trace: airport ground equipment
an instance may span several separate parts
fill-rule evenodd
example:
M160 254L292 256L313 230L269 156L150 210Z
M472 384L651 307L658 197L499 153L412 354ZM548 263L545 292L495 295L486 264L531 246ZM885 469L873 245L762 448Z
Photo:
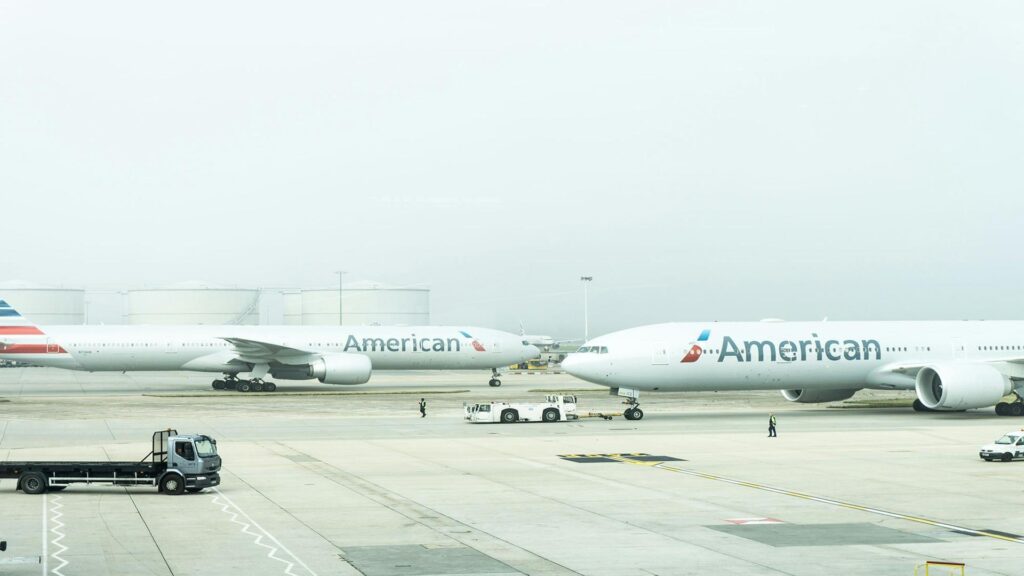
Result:
M576 410L577 398L574 396L548 395L544 402L533 403L523 402L499 402L481 403L465 406L465 419L472 423L496 423L535 422L539 421L548 422L554 422L574 420L578 418Z
M217 452L216 440L208 436L195 434L178 434L176 430L169 429L155 432L152 438L152 451L139 462L66 461L0 461L0 479L17 479L17 488L27 494L39 494L49 491L60 491L72 484L111 484L117 486L156 486L159 492L171 495L199 492L205 488L220 485L219 472L223 462Z
M1014 459L1024 459L1024 429L1012 431L1005 434L994 442L986 445L981 448L979 452L979 457L987 461L999 460L1004 462L1008 462Z

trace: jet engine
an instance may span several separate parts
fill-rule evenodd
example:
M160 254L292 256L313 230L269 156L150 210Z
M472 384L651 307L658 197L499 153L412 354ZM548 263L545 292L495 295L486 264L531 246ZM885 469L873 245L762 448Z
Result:
M326 354L310 365L310 375L322 383L342 385L352 385L365 383L369 380L372 368L370 359L366 356L358 354L336 353L334 354Z
M1011 384L1008 378L1004 376L994 367L984 364L957 363L932 365L921 368L916 377L915 387L919 401L927 408L933 410L963 410L991 406L999 402L1001 398L1010 392Z
M274 378L285 380L304 380L316 377L321 383L341 385L353 385L365 383L369 380L372 368L370 359L364 355L343 353L324 354L318 359L310 364L289 365L283 364L272 365L270 372Z
M782 390L781 392L785 399L792 402L803 403L818 403L838 401L847 399L853 396L860 389L835 389L817 390L793 389L791 390Z

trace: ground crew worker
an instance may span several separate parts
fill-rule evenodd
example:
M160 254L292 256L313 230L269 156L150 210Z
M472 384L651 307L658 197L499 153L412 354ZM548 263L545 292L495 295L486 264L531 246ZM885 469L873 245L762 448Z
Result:
M419 402L419 410L421 414L421 418L425 417L426 413L426 403L424 398L421 398Z
M769 437L777 437L776 428L776 416L772 413L769 417Z

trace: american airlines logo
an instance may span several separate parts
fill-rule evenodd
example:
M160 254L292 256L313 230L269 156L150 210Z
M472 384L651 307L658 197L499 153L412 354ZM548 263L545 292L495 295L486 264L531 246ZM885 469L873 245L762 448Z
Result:
M437 338L417 337L414 333L410 337L396 338L364 338L360 339L353 335L348 336L343 351L348 352L457 352L461 351L462 342L457 338ZM480 342L465 331L460 331L461 335L470 340L473 347L477 352L484 352L485 348Z
M816 333L811 333L813 339L801 340L744 340L740 344L727 335L723 338L717 361L721 363L730 358L738 362L792 362L814 360L820 361L861 360L881 360L881 347L879 342L873 339L859 340L848 339L840 340L832 339L821 341ZM685 363L694 363L706 353L701 343L709 340L710 330L705 329L700 335L680 362Z
M692 346L688 352L681 361L681 363L689 363L696 362L703 354L703 349L700 344L700 342L705 342L709 339L710 333L709 328L702 331L697 340Z

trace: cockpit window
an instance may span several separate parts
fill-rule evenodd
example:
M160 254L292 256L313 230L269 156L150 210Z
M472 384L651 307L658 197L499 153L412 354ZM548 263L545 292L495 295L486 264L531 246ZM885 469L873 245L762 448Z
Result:
M528 341L524 340L520 343L524 346L528 346L531 344Z
M584 346L577 350L577 353L586 353L590 351L590 347Z
M578 349L576 353L585 353L604 354L608 353L608 348L605 346L585 346Z
M600 349L599 353L601 354L605 354L608 353L608 348L605 346L601 346Z

